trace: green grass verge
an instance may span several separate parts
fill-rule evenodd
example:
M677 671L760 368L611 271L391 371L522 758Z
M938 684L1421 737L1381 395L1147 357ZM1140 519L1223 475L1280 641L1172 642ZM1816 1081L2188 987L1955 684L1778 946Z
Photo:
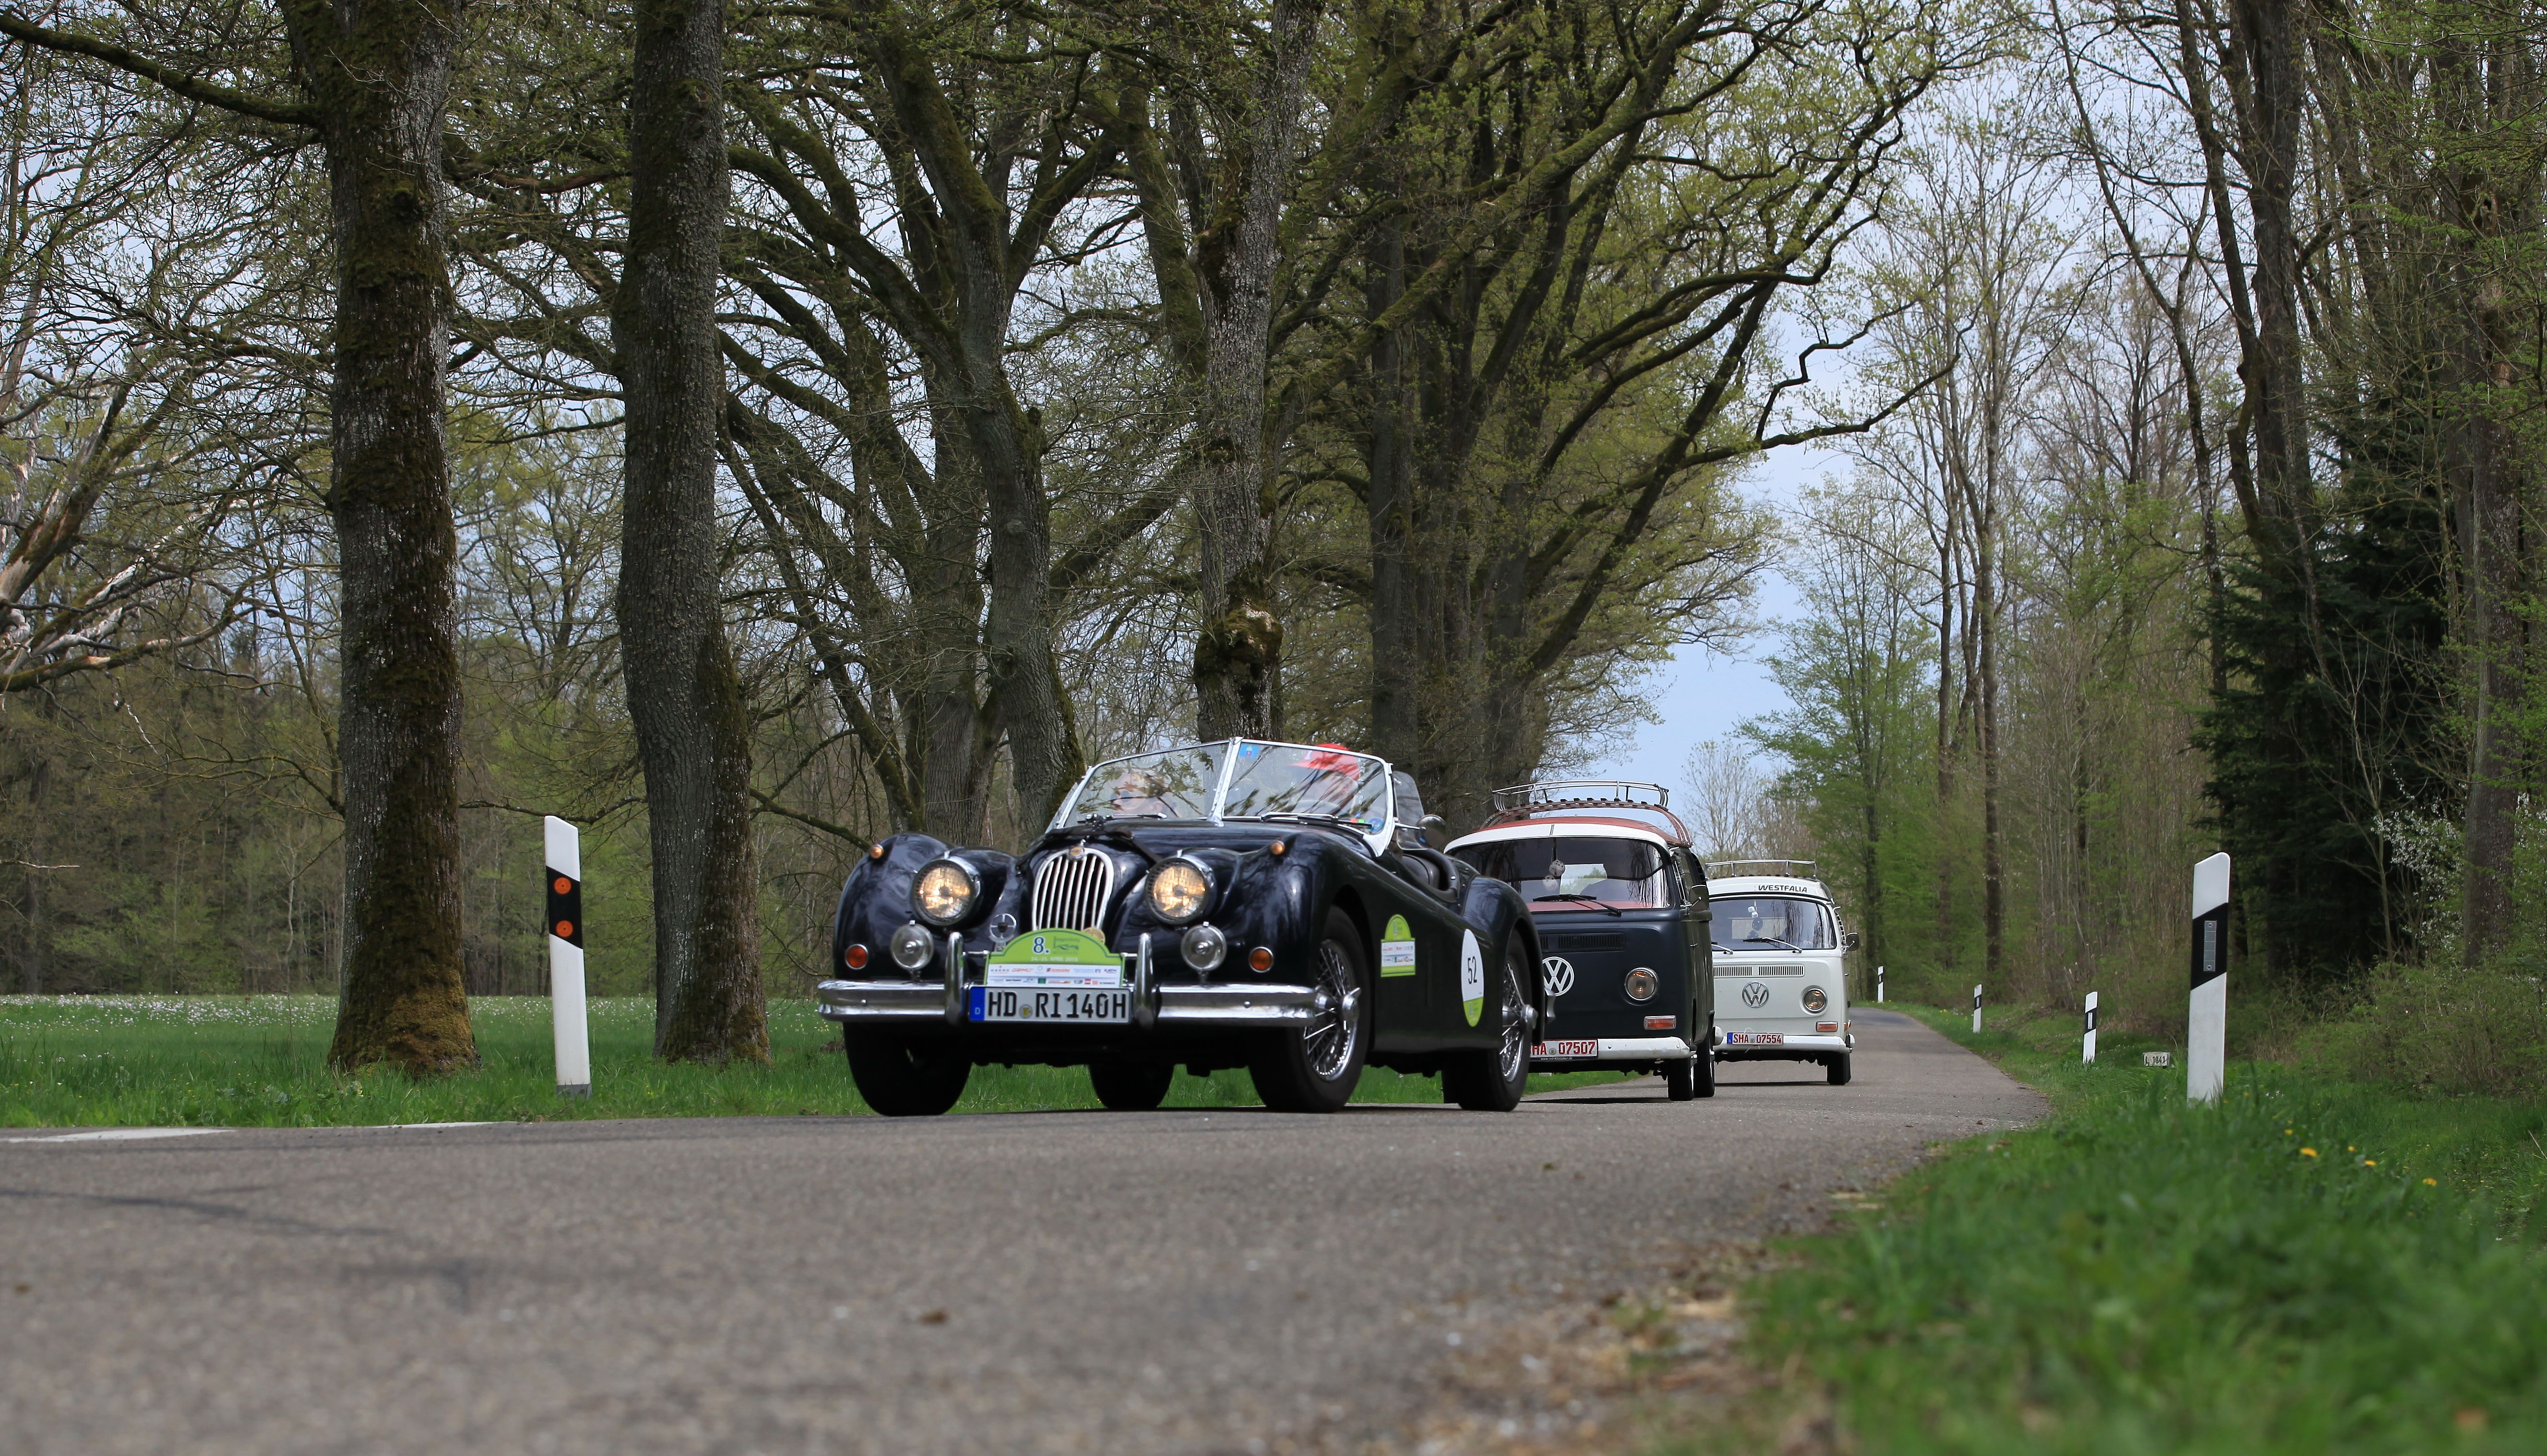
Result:
M1883 1452L2139 1452L2513 1451L2547 1449L2547 1276L2537 1216L2547 1184L2546 1110L2531 1102L2421 1099L2279 1067L2236 1065L2220 1106L2187 1108L2182 1069L2144 1071L2137 1044L2108 1037L2097 1069L2078 1067L2073 1020L1993 1017L1976 1038L1967 1014L1906 1008L2052 1095L2055 1111L2042 1127L1954 1146L1827 1235L1786 1248L1793 1265L1748 1290L1754 1362L1809 1372L1856 1450ZM1713 1445L1765 1428L1757 1419L1730 1421Z
M0 1126L296 1126L463 1121L863 1113L868 1110L847 1077L837 1031L801 1000L770 1004L771 1064L718 1069L660 1063L652 1057L653 1002L643 998L592 1001L588 1027L594 1083L589 1099L562 1099L555 1090L548 1001L529 997L480 997L470 1007L483 1062L478 1071L421 1080L385 1068L346 1077L324 1066L336 1007L320 996L104 996L100 997L0 997ZM1097 1107L1086 1071L1075 1068L976 1068L959 1113ZM1223 1071L1202 1079L1180 1072L1168 1101L1170 1107L1257 1105L1244 1071ZM1363 1102L1439 1102L1438 1080L1367 1069L1354 1100ZM1533 1091L1616 1078L1613 1072L1533 1077Z

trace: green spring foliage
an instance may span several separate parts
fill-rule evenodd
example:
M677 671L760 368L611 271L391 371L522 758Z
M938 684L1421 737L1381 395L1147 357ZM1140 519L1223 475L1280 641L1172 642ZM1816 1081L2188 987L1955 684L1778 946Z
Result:
M2099 1069L2078 1069L2064 1019L1975 1038L1942 1013L1938 1026L2001 1059L2054 1095L2057 1111L2042 1127L1958 1147L1802 1250L1801 1263L1756 1288L1753 1359L1772 1370L1793 1357L1833 1392L1840 1423L1864 1452L2133 1452L2527 1451L2547 1448L2547 1277L2537 1217L2547 1185L2547 1155L2535 1150L2547 1110L2528 1101L2419 1098L2281 1068L2239 1066L2218 1108L2187 1108L2181 1071L2144 1071L2135 1046L2107 1040Z

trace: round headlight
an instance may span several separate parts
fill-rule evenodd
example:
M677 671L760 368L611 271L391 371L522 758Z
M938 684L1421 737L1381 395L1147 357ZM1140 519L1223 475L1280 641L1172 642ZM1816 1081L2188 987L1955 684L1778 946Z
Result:
M1649 1001L1658 993L1659 982L1654 972L1645 968L1636 968L1628 973L1625 981L1625 991L1630 999L1639 1002Z
M925 865L915 880L912 895L915 910L922 920L940 927L952 925L969 911L979 894L978 879L971 867L955 859L937 859Z
M918 924L906 923L893 932L888 941L888 953L895 964L906 972L916 972L924 967L933 959L935 947L932 937Z
M1158 916L1172 924L1181 924L1193 919L1204 910L1211 889L1209 878L1197 865L1173 859L1159 865L1151 875L1148 892L1151 907Z
M1207 973L1217 969L1227 957L1228 945L1225 934L1215 927L1207 924L1192 927L1185 931L1181 939L1181 952L1186 964L1197 971Z
M1808 1013L1817 1014L1824 1010L1829 1001L1825 992L1820 986L1807 986L1801 994L1801 1006Z

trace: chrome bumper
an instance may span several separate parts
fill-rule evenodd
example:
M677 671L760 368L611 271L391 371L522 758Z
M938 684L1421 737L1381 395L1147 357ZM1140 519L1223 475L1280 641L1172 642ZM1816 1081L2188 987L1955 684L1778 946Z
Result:
M1251 984L1154 985L1142 988L1137 974L1132 1027L1207 1028L1220 1027L1244 1028L1305 1023L1311 1015L1313 990L1306 985ZM820 1015L841 1022L966 1025L968 982L950 978L944 981L824 981L817 987Z
M1543 1066L1549 1069L1593 1067L1612 1062L1638 1063L1686 1060L1693 1056L1692 1044L1677 1036L1636 1038L1596 1038L1596 1053L1590 1057L1533 1055L1533 1067Z
M1773 1059L1792 1051L1819 1054L1850 1051L1853 1047L1853 1034L1788 1033L1779 1044L1726 1044L1720 1032L1716 1049L1719 1055L1741 1056L1754 1054Z

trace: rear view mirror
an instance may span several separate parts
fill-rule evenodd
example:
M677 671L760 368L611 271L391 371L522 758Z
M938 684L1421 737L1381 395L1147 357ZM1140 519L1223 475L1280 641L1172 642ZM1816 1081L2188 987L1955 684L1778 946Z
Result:
M1862 937L1857 931L1843 932L1842 941L1843 950L1853 951L1859 948L1862 942Z

